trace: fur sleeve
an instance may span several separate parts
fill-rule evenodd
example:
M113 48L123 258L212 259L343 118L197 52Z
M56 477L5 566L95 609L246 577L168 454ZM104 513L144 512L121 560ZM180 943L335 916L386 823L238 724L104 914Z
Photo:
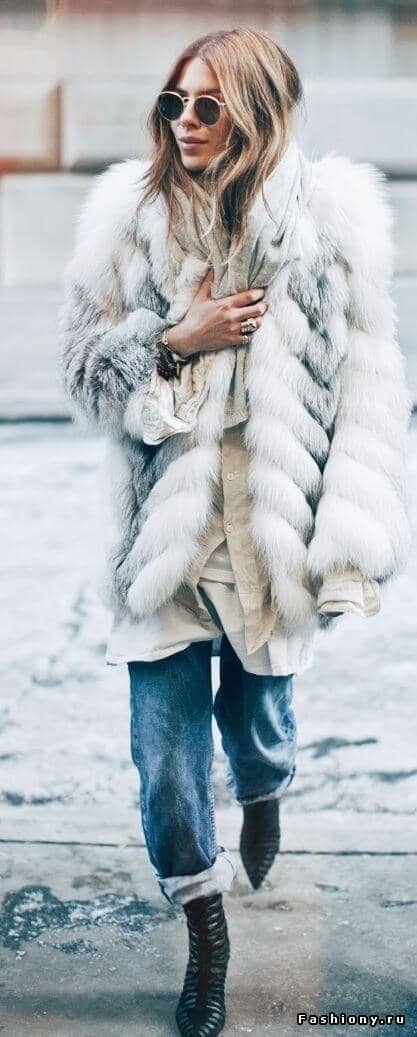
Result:
M147 258L137 242L135 213L138 196L138 180L144 163L129 161L114 164L97 177L79 215L74 253L64 275L64 301L59 314L59 337L58 364L61 381L75 418L82 417L101 430L118 435L122 432L124 413L133 391L137 401L142 389L145 394L155 363L159 335L167 323L164 319L164 301L152 285Z
M378 169L368 164L355 164L346 158L332 158L334 175L328 183L326 210L322 217L336 221L341 255L349 281L349 299L347 311L347 352L341 368L341 390L328 459L323 474L322 495L316 512L314 533L308 548L308 564L311 575L320 579L347 565L357 566L365 579L383 583L403 569L409 550L408 506L405 475L405 455L411 403L406 384L404 359L397 340L397 319L391 292L393 260L392 215L386 194L385 177Z

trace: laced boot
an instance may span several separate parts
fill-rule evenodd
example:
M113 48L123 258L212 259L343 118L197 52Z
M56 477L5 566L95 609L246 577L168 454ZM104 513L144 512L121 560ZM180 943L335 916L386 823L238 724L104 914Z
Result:
M269 871L279 850L280 842L279 802L277 798L271 798L251 803L243 804L243 822L240 839L240 853L245 870L254 889L258 889Z
M225 1021L225 996L224 991L227 967L230 954L230 945L221 892L212 895L198 897L182 906L186 915L189 938L189 957L182 991L176 1011L176 1022L183 1037L214 1037L223 1029Z

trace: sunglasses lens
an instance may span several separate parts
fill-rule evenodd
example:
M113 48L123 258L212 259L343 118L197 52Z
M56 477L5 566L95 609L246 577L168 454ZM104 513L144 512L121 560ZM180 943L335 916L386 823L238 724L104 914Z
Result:
M178 119L183 111L183 103L179 97L171 93L163 92L158 96L157 105L159 112L162 116L164 118L170 121Z
M212 125L218 121L220 113L220 107L215 99L208 97L199 97L195 103L195 110L198 117L203 124Z

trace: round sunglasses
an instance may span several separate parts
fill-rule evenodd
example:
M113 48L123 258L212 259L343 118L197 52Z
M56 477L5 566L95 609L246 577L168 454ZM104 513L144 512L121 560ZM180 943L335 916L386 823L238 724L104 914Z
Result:
M190 98L181 95L174 91L162 91L157 98L157 107L160 114L163 118L169 121L176 121L183 113L186 103ZM221 112L221 107L226 105L226 102L217 100L215 97L208 95L199 95L194 102L194 110L201 123L205 125L214 125L219 119Z

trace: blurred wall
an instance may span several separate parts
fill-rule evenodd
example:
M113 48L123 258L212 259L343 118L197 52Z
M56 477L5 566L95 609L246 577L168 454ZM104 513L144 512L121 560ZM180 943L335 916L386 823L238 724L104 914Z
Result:
M290 53L304 79L307 118L298 120L297 133L305 150L315 158L332 149L376 164L387 174L397 219L397 284L401 339L408 358L410 378L417 394L416 310L417 253L417 5L413 3L312 3L305 0L290 2L189 3L85 2L9 3L0 10L0 280L6 348L2 361L6 384L0 399L0 416L17 410L56 413L66 408L50 375L56 333L55 315L60 296L62 272L72 247L76 214L93 176L111 161L148 153L146 114L177 52L191 39L214 28L245 24L264 28ZM19 402L31 362L33 377Z

